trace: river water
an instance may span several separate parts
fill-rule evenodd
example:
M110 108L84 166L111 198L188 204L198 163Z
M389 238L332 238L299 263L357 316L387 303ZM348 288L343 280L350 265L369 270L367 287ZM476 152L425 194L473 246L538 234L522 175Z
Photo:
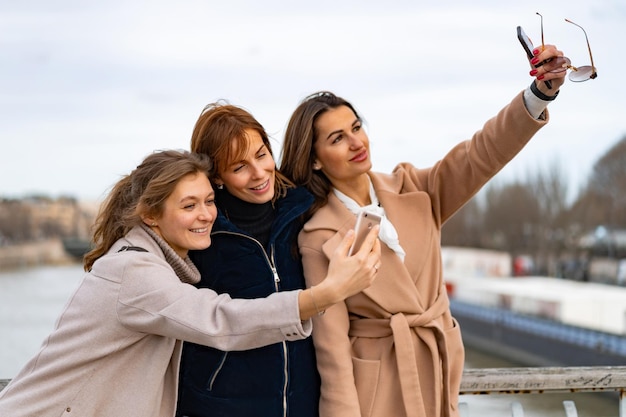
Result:
M44 338L53 328L57 317L68 298L80 282L83 272L80 264L65 266L51 266L23 269L5 272L0 272L0 357L0 379L9 378L15 375L30 357L36 353ZM551 394L463 396L461 401L468 403L471 417L495 417L510 416L511 401L521 402L525 417L566 416L562 404L563 400L573 400L576 405L579 417L617 417L619 412L617 395L585 393L574 394ZM466 368L492 368L518 366L518 365L468 348L466 355Z

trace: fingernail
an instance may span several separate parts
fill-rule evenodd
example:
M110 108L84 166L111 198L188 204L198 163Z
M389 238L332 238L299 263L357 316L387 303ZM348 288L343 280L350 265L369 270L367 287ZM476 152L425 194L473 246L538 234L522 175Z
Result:
M541 52L540 51L538 48L533 50L533 55L537 55Z
M530 71L530 75L533 76L535 76L538 72L538 70L534 69Z
M540 80L544 79L544 75L540 75L536 78L539 80Z
M535 57L531 60L531 64L535 65L539 63L539 59L536 57Z

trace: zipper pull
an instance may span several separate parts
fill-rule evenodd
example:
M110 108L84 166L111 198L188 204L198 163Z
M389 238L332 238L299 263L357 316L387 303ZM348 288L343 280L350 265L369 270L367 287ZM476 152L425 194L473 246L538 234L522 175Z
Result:
M274 254L274 244L272 244L270 248L270 257L269 257L271 269L273 274L275 283L277 284L280 282L280 278L277 272L277 270L275 265Z

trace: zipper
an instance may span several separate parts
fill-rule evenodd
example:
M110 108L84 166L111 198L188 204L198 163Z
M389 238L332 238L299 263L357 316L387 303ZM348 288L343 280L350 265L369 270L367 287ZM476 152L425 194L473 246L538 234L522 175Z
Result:
M288 379L289 381L288 374L288 357L286 341L283 341L282 344L284 359L284 375L283 398L283 417L287 417L287 397Z
M273 276L275 292L279 292L279 287L280 279L275 262L275 246L270 244L270 254L269 256L261 243L256 239L244 234L234 232L222 231L212 233L212 235L225 234L237 236L251 240L257 243L271 270ZM283 417L287 417L287 392L289 379L288 368L288 351L286 341L281 342L283 353L284 364L283 369L284 382L283 387ZM214 381L226 358L225 356L212 380L211 378L210 387L211 388Z
M278 283L279 285L280 279L280 278L278 274L277 269L275 266L275 260L274 245L272 244L270 248L270 258L268 259L273 275L274 279L274 283L276 292L280 291L279 290Z
M283 371L284 375L283 394L283 417L287 417L287 392L289 379L288 366L288 352L287 345L286 341L282 341L283 357ZM278 284L279 286L280 279L275 266L275 246L272 244L270 247L270 263L274 277L275 288L277 292L279 291Z
M228 352L224 352L224 354L216 370L210 380L208 390L212 392L213 386L213 385L218 375L223 367L225 362L228 355Z
M267 253L265 249L261 243L256 239L250 236L241 233L225 231L218 231L211 234L213 236L223 234L236 236L251 240L256 243L259 247L272 273L274 282L274 287L277 293L278 291L278 284L280 280L274 261L274 245L271 245L271 258Z

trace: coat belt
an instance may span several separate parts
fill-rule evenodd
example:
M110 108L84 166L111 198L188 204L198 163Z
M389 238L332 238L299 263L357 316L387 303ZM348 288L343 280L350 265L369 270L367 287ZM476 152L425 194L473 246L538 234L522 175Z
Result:
M379 338L393 336L394 345L397 353L397 363L404 406L408 417L419 417L427 415L422 397L414 346L411 336L411 330L422 340L428 335L434 333L438 352L441 359L443 383L443 416L450 416L450 376L448 352L444 330L436 320L448 310L449 304L448 298L440 293L431 307L421 314L411 314L397 313L386 319L355 319L350 322L349 336L360 337Z

